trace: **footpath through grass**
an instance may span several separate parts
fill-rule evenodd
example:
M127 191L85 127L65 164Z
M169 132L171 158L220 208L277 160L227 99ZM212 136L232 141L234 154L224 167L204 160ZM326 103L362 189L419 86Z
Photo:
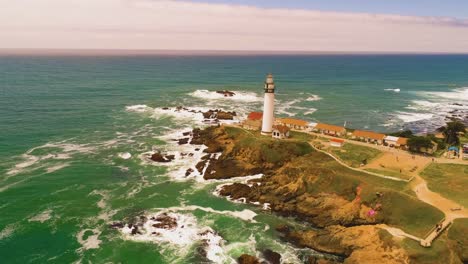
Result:
M427 182L430 189L435 192L439 193L444 196L464 206L464 207L468 207L468 197L467 193L468 183L468 165L456 164L444 164L432 163L420 174Z
M413 176L406 175L406 174L391 170L381 169L367 168L363 170L380 174L387 176L389 176L406 180L408 180Z

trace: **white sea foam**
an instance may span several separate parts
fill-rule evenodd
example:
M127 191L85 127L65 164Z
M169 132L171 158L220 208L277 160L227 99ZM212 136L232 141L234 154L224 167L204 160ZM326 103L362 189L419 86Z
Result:
M309 96L306 100L307 101L318 101L323 99L319 96L317 95L313 95L313 94Z
M135 112L145 112L152 109L153 108L148 107L147 105L142 104L138 105L126 106L126 110L128 111Z
M126 160L130 159L132 156L129 152L124 152L126 153L119 153L118 156L123 159Z
M62 164L57 164L47 168L47 170L46 168L47 173L51 173L57 171L66 167L70 165L69 163L60 163Z
M255 93L251 92L237 91L232 91L236 94L232 96L225 96L222 94L215 92L217 91L201 90L197 90L189 94L191 95L191 96L202 99L209 100L231 100L243 102L262 102L264 98Z
M102 242L99 238L101 231L97 229L84 229L79 232L76 236L77 240L81 245L82 246L78 251L86 250L91 249L95 249L99 248L99 247ZM92 232L92 235L88 235L86 238L84 237L86 232Z
M402 112L397 112L396 117L406 123L418 122L416 121L418 121L431 119L434 115L430 113L420 113Z
M95 150L95 147L85 144L77 144L61 142L56 143L49 143L30 149L25 153L20 156L23 161L18 163L7 171L7 176L13 176L24 171L26 169L33 167L34 170L43 166L34 166L42 161L54 159L55 160L66 160L71 158L73 154L82 153L89 153ZM33 152L42 149L47 149L45 148L61 149L61 153L51 153L43 155L34 155ZM61 167L59 165L55 165L46 169L49 173L62 168L66 165L62 164Z
M316 112L318 110L314 108L308 108L310 109L306 111L302 114L306 115L310 115Z
M146 215L147 220L140 226L138 226L138 231L135 235L131 232L137 227L128 225L121 229L124 239L142 242L150 242L158 244L164 247L168 247L172 250L177 250L178 256L183 256L187 255L193 244L200 242L204 242L205 246L206 257L215 263L224 263L229 257L223 252L223 245L224 241L222 237L217 234L214 230L207 226L200 226L197 220L193 215L189 214L174 213L170 211L166 210L160 212ZM155 227L156 224L160 223L157 219L162 216L169 217L176 220L176 226L172 228L165 228Z
M175 108L154 108L146 106L140 105L135 105L133 106L126 106L127 111L134 112L150 114L152 118L157 119L169 118L173 118L179 121L186 123L191 123L199 126L203 126L220 123L230 124L239 122L240 116L245 113L241 111L238 113L242 114L234 117L233 120L226 120L204 119L203 113L213 109L206 107Z
M50 209L48 209L34 216L27 220L30 222L38 222L42 223L50 219L51 219L52 216L51 215L53 211Z
M6 239L7 238L11 236L15 231L15 229L16 229L14 224L10 224L6 226L0 232L0 240Z
M448 92L421 92L432 97L436 97L440 98L449 99L457 101L468 101L468 87L461 87L463 88L458 88Z
M290 111L293 109L298 109L298 107L292 106L295 104L301 102L301 100L300 99L296 99L294 100L293 100L285 102L280 101L276 102L276 112L280 114L284 114L292 117L293 116L294 116L298 113Z
M190 211L200 210L206 212L217 214L227 215L236 218L241 219L241 220L255 223L257 222L253 219L258 215L256 213L250 210L246 209L245 209L241 211L221 211L208 207L204 207L193 205L186 205L188 206L175 207L167 208L166 210L171 212ZM164 208L160 208L160 210L164 210Z
M391 91L397 93L398 93L402 90L399 88L390 88L386 89L383 90L387 91Z

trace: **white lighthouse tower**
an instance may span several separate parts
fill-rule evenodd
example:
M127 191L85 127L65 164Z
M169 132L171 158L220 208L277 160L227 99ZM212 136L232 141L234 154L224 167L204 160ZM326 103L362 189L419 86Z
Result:
M274 103L275 97L274 93L275 89L275 85L274 83L273 76L270 72L270 74L268 74L266 78L264 90L265 90L264 103L263 115L262 128L261 133L264 135L271 135L274 121Z

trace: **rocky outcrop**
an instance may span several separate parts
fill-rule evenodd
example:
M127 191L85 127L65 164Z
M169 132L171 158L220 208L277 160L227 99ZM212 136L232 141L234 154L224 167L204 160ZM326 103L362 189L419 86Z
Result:
M216 92L216 93L224 95L224 97L232 97L236 94L234 92L227 90L219 90L217 91Z
M280 141L276 141L266 138L259 140L248 134L237 135L236 133L241 131L231 131L235 128L222 127L210 127L204 130L194 130L191 144L203 144L208 147L203 152L210 153L223 153L219 156L210 158L208 167L204 176L205 179L223 179L242 176L253 175L261 173L269 173L274 171L282 166L289 161L295 158L306 154L312 150L308 144L303 142Z
M155 162L166 163L173 161L175 159L175 155L164 155L158 152L153 154L152 154L150 159Z
M311 248L315 250L345 257L345 263L350 264L372 264L376 263L383 264L410 263L407 253L393 241L392 237L386 231L374 226L365 226L348 227L336 226L330 226L322 230L293 231L286 234L287 239L298 245Z
M206 119L210 119L229 120L233 120L236 115L237 117L237 113L235 112L229 112L217 109L215 110L210 110L203 113L203 117Z
M260 262L258 258L257 257L246 254L242 254L238 259L238 263L241 264L260 264Z
M165 213L164 213L152 218L151 219L151 220L156 221L158 221L158 223L151 225L156 228L166 229L168 230L173 229L177 227L177 220L174 218Z
M272 264L280 264L281 262L281 256L280 254L269 249L267 249L262 252L263 256L267 263Z

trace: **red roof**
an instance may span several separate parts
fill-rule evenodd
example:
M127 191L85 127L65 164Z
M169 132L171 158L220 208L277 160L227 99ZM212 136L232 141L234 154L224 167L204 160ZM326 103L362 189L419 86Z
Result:
M343 139L333 138L331 139L330 140L330 141L338 143L342 143L345 141Z
M248 115L248 119L251 120L261 120L263 117L263 112L252 112Z

